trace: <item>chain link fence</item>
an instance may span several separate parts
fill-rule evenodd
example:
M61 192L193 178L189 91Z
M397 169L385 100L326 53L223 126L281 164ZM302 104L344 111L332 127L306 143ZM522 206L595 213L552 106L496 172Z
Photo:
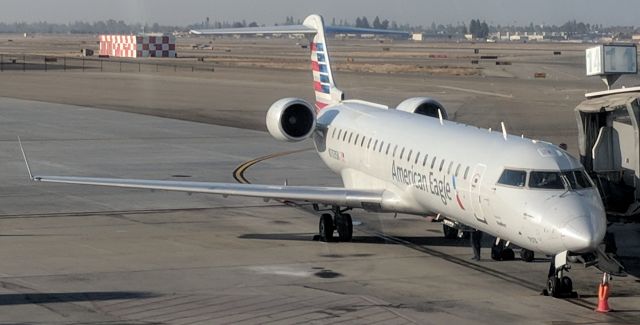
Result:
M63 71L86 72L125 72L129 73L138 72L142 73L161 72L215 72L213 63L199 59L191 61L178 61L174 62L162 61L157 61L150 59L97 58L95 57L62 57L38 55L30 55L0 54L0 72L17 71Z

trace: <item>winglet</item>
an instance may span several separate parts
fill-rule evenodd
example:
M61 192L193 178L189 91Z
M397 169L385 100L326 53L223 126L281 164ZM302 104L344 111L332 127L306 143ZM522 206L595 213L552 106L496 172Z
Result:
M21 152L27 169L30 180L34 180L27 157L23 148L20 137L19 136L17 137Z

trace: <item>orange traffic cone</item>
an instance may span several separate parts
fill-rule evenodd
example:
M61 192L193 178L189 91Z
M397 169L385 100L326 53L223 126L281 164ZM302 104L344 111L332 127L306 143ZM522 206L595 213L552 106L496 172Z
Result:
M604 313L611 311L611 308L609 307L608 300L610 291L609 288L608 277L606 273L605 274L603 278L603 282L599 285L598 292L598 303L597 307L595 311L597 312Z

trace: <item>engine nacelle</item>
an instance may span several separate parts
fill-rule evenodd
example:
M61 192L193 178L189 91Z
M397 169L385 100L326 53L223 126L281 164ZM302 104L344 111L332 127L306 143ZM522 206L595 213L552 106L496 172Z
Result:
M304 100L296 98L284 98L274 103L268 110L266 118L266 123L268 131L275 139L283 141L294 142L301 141L309 137L315 129L316 123L316 114L315 110L309 103Z
M444 119L448 119L448 115L443 105L431 98L425 97L417 97L411 98L405 100L398 105L396 109L399 110L415 114L424 115L436 118L439 118L438 111L439 109Z

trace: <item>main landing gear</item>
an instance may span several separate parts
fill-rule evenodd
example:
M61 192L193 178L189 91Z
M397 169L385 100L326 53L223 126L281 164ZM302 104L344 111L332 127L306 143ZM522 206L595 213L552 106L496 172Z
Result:
M321 215L319 222L319 232L320 240L326 242L331 242L335 241L348 242L352 240L353 234L353 225L351 215L343 212L349 211L346 209L342 210L338 207L333 207L333 214L325 213ZM334 231L337 230L338 234L337 238L334 237Z
M564 274L570 269L570 265L567 262L567 252L563 252L553 257L550 264L549 273L546 287L543 291L543 294L557 298L573 298L577 297L577 293L573 291L572 279Z
M509 261L515 259L515 255L514 250L508 247L508 243L506 243L502 240L500 238L496 238L496 240L493 244L491 250L491 259L498 261Z

